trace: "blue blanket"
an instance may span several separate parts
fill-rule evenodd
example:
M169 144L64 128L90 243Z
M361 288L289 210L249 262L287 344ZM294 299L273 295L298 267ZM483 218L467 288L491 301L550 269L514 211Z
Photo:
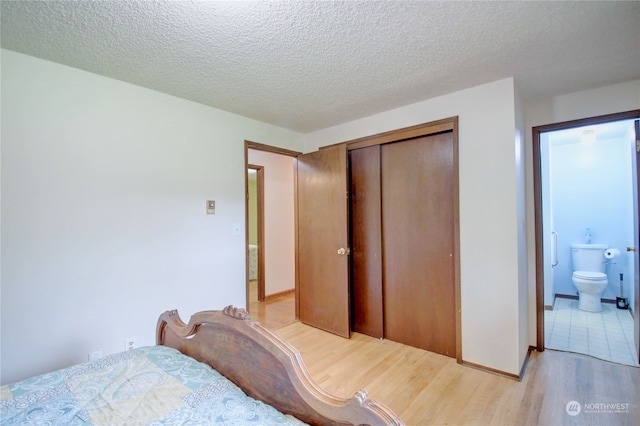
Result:
M218 424L229 425L298 425L303 424L293 417L284 415L272 407L249 397L237 386L209 366L182 354L174 349L162 346L140 348L108 356L94 362L81 364L0 387L0 425L22 424L81 425L91 424L102 425L135 425L139 424L196 425Z

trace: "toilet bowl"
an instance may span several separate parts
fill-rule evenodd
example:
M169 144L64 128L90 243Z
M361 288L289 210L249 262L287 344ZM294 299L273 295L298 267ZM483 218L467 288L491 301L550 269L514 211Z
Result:
M606 274L600 272L586 271L574 271L572 277L573 283L579 293L578 309L590 312L602 312L601 296L608 284L608 280Z
M605 272L605 263L604 252L607 248L607 245L597 244L571 244L573 268L574 270L572 277L573 284L578 291L579 300L578 305L578 309L590 312L602 312L601 296L608 284L608 278Z

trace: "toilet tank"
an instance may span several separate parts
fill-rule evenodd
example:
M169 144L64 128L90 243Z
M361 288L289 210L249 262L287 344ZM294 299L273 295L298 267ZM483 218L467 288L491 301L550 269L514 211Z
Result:
M605 272L605 263L604 252L608 247L607 245L597 244L571 244L573 268L574 271L580 271Z

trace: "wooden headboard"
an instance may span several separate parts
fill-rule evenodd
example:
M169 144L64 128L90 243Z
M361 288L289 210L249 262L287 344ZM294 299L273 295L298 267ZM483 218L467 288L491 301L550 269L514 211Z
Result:
M194 314L187 325L181 320L176 310L164 312L160 317L157 326L157 344L176 348L183 353L208 364L239 386L250 396L271 405L283 413L292 415L306 423L324 425L403 425L402 421L386 406L368 398L365 390L360 390L351 399L344 399L333 396L323 390L314 382L303 362L300 353L277 335L251 319L244 309L228 306L222 311L205 311Z

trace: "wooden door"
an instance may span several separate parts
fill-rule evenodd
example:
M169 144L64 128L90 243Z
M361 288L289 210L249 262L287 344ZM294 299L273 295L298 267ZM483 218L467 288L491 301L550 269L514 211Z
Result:
M376 145L349 151L349 160L351 217L352 271L352 294L351 298L353 331L380 338L384 336L383 331L382 254L380 159L380 145Z
M347 180L347 160L346 147L341 145L298 156L298 260L299 282L299 314L301 322L345 337L350 337L349 280L349 266Z
M452 131L399 142L386 144L381 147L383 247L384 259L383 275L384 289L384 334L388 339L449 356L456 356L456 338L454 238L454 164Z

